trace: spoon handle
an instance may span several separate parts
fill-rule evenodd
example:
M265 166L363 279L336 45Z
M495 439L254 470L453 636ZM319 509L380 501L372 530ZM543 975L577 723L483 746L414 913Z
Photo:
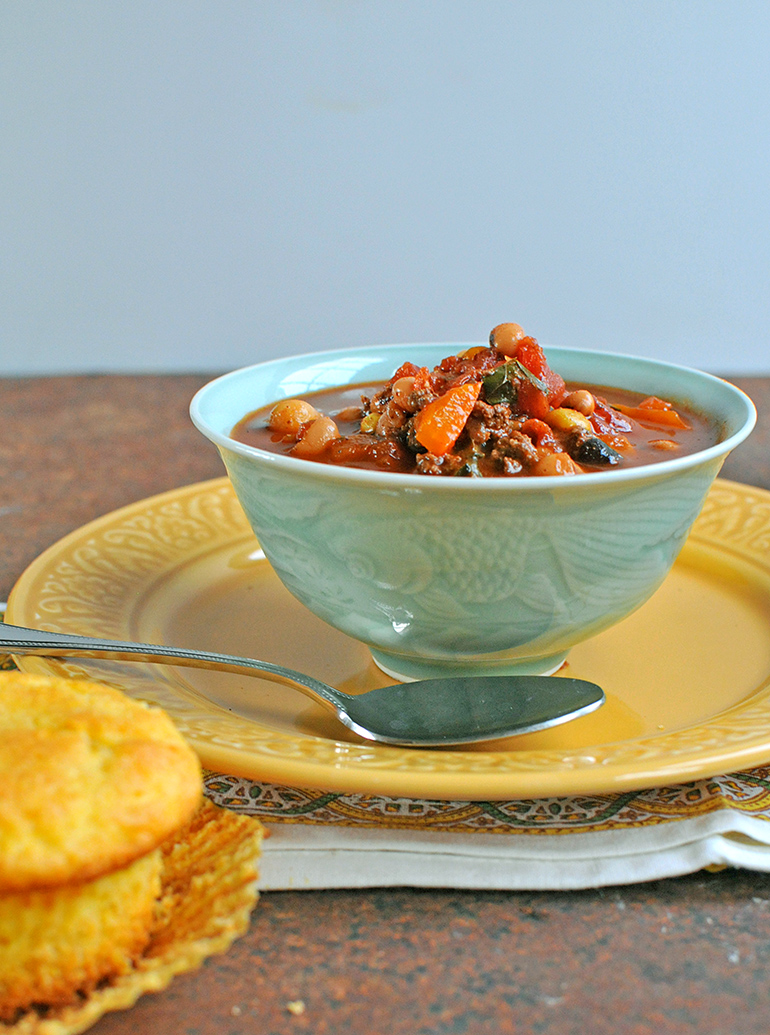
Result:
M252 675L261 675L273 681L288 684L336 711L345 704L350 697L309 676L288 668L264 661L218 653L160 645L103 639L80 635L55 633L0 623L0 648L6 648L13 654L60 657L114 658L119 656L122 660L176 665Z

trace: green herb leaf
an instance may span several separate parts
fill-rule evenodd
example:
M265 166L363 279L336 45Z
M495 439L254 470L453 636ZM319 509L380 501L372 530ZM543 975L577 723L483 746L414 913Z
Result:
M482 382L486 401L493 405L504 402L511 402L516 398L518 384L525 380L537 387L540 391L548 395L548 386L516 359L511 359L497 367Z
M515 386L509 376L508 363L503 363L482 380L484 397L489 404L494 405L499 403L512 401L515 396Z

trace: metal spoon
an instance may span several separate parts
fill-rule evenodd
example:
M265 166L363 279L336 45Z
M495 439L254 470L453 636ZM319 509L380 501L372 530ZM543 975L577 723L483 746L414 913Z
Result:
M257 675L291 685L333 711L344 725L365 739L398 746L431 747L469 743L532 732L556 725L593 711L603 703L606 696L596 684L572 678L527 675L450 677L392 685L355 695L346 694L311 677L276 664L223 654L141 643L117 641L24 628L2 623L0 627L0 647L14 654L102 658L118 656L124 660L178 665Z

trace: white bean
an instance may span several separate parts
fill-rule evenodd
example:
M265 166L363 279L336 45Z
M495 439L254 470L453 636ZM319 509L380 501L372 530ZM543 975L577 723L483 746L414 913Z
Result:
M581 471L568 454L559 452L547 454L539 459L532 469L531 474L538 476L573 475Z
M521 339L525 336L525 331L518 323L504 323L496 326L490 334L489 342L491 346L506 355L512 357L516 356Z
M332 418L322 415L313 420L304 433L290 451L292 455L304 458L310 458L318 456L325 451L332 440L340 437L339 429Z
M291 398L279 402L273 409L268 420L268 425L271 430L288 437L296 438L303 426L318 417L318 411L309 403L301 399Z
M562 407L573 409L586 416L590 416L594 412L595 406L595 399L591 392L585 389L578 389L567 396L562 403Z
M414 389L415 378L412 376L406 376L399 379L393 383L391 391L393 400L399 408L407 412L411 412L415 409L412 398Z

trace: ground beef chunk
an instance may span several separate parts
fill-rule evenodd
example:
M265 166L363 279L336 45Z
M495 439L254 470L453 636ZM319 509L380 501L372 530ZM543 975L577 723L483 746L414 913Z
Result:
M505 476L514 476L520 473L523 469L523 465L518 461L510 457L506 456L502 458L502 471Z
M565 439L563 443L563 447L568 454L574 458L583 443L587 440L595 437L593 432L582 428L575 428Z
M465 464L464 459L460 456L451 453L438 456L430 453L425 452L416 456L416 473L428 475L438 475L447 476L456 475Z
M477 401L466 425L465 430L475 448L482 448L491 442L495 444L508 439L518 432L522 424L522 419L514 417L509 405L505 403L492 405L483 401Z
M500 440L491 451L489 458L503 465L503 461L507 458L520 464L519 470L533 466L539 458L537 450L531 439L519 431L514 431L509 438Z
M398 406L391 401L382 412L377 423L377 435L382 436L387 436L400 435L404 428L410 416Z
M410 417L407 421L404 429L402 433L403 441L412 454L422 454L426 452L425 447L416 439L415 432L414 419Z

